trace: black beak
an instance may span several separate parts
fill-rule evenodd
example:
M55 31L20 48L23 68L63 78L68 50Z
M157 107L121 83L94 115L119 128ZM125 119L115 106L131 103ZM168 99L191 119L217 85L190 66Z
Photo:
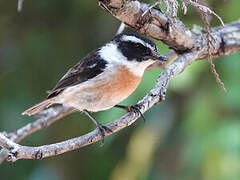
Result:
M167 61L168 60L167 56L161 55L160 53L156 52L154 52L154 54L152 58L154 60Z

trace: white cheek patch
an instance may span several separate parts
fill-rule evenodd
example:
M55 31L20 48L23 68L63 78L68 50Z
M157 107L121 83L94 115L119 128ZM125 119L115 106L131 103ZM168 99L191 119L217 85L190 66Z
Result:
M109 43L104 46L103 46L99 52L100 57L106 61L110 63L120 63L124 64L127 63L128 60L127 59L121 52L122 51L118 50L117 45L113 43Z

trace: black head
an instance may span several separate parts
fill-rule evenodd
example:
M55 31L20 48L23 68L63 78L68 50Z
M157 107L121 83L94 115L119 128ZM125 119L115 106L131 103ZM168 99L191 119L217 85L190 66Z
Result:
M124 34L120 34L114 37L113 42L117 43L118 50L120 50L123 55L129 60L132 61L134 60L139 62L149 60L149 59L156 60L160 60L165 61L166 59L166 57L158 53L157 47L155 43L153 41L142 35L131 33L122 33Z

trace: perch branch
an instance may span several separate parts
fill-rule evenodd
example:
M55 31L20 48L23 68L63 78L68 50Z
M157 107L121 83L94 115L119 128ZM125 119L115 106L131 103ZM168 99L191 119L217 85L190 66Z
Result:
M6 134L7 133L4 133L6 137L15 142L18 143L27 136L28 136L37 131L47 127L49 126L56 121L73 112L74 112L74 109L69 107L59 106L58 107L50 108L38 113L38 117L39 119L32 123L30 123L26 125L14 132ZM3 148L0 152L0 165L8 156L8 151L4 149Z

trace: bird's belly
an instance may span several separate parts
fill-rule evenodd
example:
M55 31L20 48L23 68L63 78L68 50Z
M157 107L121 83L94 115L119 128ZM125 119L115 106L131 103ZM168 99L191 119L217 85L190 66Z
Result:
M95 112L105 110L111 108L115 105L127 98L137 87L141 80L141 77L135 75L130 72L123 66L119 67L118 73L100 77L91 80L91 81L74 86L67 89L63 92L60 98L62 104L74 107L77 109L81 110L85 109L89 111Z

